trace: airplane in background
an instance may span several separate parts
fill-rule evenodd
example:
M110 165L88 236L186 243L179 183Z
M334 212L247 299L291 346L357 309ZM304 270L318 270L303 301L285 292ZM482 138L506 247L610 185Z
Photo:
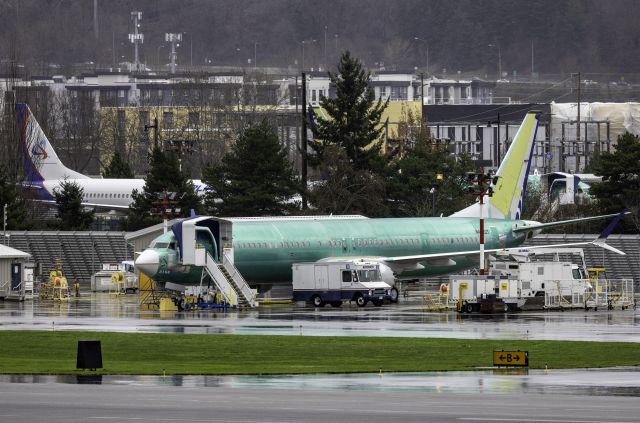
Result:
M128 209L132 202L132 190L142 192L144 185L144 179L124 179L92 178L67 168L60 160L51 144L33 115L28 105L20 103L16 105L16 110L21 146L23 150L25 171L27 175L24 185L32 188L35 193L36 199L46 202L55 202L54 191L65 179L69 182L74 182L82 188L84 193L82 205L89 207L108 209ZM204 193L205 186L201 180L192 180L196 192L200 194Z
M546 228L615 216L611 215L590 217L549 223L521 220L521 215L529 170L538 124L539 114L530 111L524 119L498 170L491 187L492 195L482 207L478 202L448 217L370 219L362 216L317 216L246 218L198 217L181 221L173 225L171 230L155 239L135 261L136 268L158 282L170 282L185 285L196 285L202 282L203 268L188 260L197 244L205 248L213 261L231 261L250 286L266 288L277 283L290 283L293 263L338 260L363 260L379 262L384 281L393 284L396 279L409 279L447 274L479 266L480 215L484 217L485 252L490 253L517 247ZM183 237L183 227L189 227L192 233L195 224L195 236L187 241ZM599 246L623 254L600 239L592 241ZM392 296L398 298L396 288Z

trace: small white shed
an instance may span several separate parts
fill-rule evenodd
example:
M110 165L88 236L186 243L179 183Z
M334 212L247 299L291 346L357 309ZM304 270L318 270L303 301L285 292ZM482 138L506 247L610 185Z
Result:
M0 298L14 298L24 299L24 284L23 286L25 264L31 259L31 254L4 245L0 245Z

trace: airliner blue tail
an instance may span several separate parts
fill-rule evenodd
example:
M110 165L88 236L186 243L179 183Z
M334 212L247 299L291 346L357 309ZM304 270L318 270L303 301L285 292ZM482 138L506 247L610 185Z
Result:
M33 115L28 105L23 103L18 103L16 106L16 113L21 147L23 152L24 166L27 184L41 185L44 180L69 178L72 179L86 179L88 177L72 170L68 168L61 162L51 144Z

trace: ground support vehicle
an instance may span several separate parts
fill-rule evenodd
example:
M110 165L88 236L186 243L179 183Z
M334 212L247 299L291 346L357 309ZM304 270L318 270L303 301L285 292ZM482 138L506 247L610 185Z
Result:
M341 306L343 301L354 301L359 307L363 307L370 301L376 306L381 306L385 300L391 300L390 291L392 287L383 281L378 263L362 261L334 261L330 262L297 263L292 266L293 272L293 301L304 301L310 303L315 307L322 307L328 303L335 307Z

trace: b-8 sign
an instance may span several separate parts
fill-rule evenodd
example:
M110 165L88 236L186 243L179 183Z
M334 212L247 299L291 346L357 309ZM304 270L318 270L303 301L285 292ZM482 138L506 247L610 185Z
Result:
M493 351L493 366L528 366L528 351Z

